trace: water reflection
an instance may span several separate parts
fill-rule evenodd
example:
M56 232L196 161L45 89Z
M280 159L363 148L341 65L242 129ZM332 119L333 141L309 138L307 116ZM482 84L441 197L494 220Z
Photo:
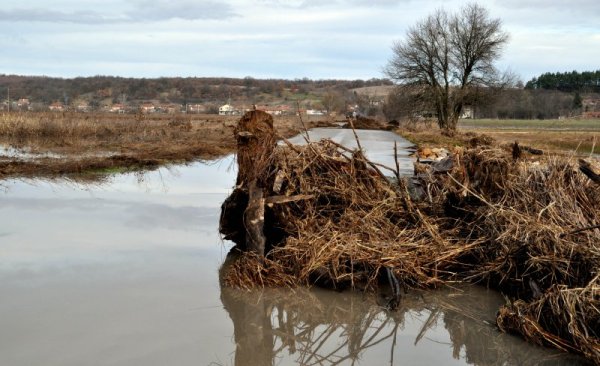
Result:
M373 130L356 130L355 132L349 129L325 128L314 128L307 131L311 141L318 141L322 139L330 139L350 149L354 149L358 147L354 133L358 136L359 140L367 158L376 163L392 168L396 166L396 160L394 154L394 146L396 143L398 150L398 163L401 175L410 175L413 171L413 161L409 156L413 151L414 144L398 135L389 131ZM294 144L302 145L306 143L302 135L299 135L288 140ZM389 172L384 169L386 175Z
M87 187L61 182L31 181L3 181L0 209L0 365L57 365L61 366L93 364L114 365L201 365L216 364L257 365L404 364L541 364L564 364L580 362L563 356L554 358L550 351L529 346L519 339L498 333L491 324L502 297L477 288L455 291L415 293L404 296L399 310L391 313L379 306L376 298L359 294L314 290L269 290L248 293L226 288L219 289L218 268L223 259L218 233L219 208L235 178L230 158L216 164L183 166L171 171L161 169L141 177L130 174L116 176L104 185Z
M413 292L404 296L398 310L391 312L379 305L376 297L352 292L336 293L331 291L298 289L294 291L271 289L249 292L222 287L221 300L233 323L236 348L234 361L236 366L249 365L298 364L302 365L377 364L446 364L501 365L563 365L586 364L580 358L550 351L527 344L518 338L498 332L494 325L495 313L503 299L497 294L478 287L464 287L459 289L422 292Z

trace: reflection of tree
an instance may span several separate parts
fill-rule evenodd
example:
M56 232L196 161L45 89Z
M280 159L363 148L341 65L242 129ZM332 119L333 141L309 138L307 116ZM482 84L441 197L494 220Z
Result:
M384 309L372 301L366 301L355 294L347 294L316 292L303 289L292 291L268 289L256 292L245 292L229 288L222 288L221 299L234 324L234 336L236 344L235 365L270 365L284 350L296 356L296 362L303 365L321 365L354 364L362 351L391 338L396 334L399 323L395 318L386 314Z
M496 312L499 307L498 298L494 296L481 296L486 291L480 288L468 289L464 291L452 291L430 292L425 294L424 298L430 309L436 309L435 316L441 319L451 341L453 358L459 359L462 350L464 359L468 364L481 365L588 365L587 361L580 357L559 352L555 350L540 348L527 344L519 338L499 332L494 325Z
M467 363L478 365L561 365L583 364L581 359L526 345L520 339L498 332L493 324L500 300L497 296L482 296L481 291L461 290L442 290L404 295L397 310L390 312L378 304L374 296L366 296L353 292L338 293L330 291L299 289L292 290L270 289L248 292L222 286L221 299L234 324L234 335L236 346L235 365L273 365L287 353L293 357L295 363L303 365L319 365L358 364L361 356L367 349L382 343L389 345L389 364L411 362L407 360L394 360L397 334L404 329L406 315L429 315L415 339L415 345L427 337L429 330L443 325L447 331L452 344L452 356L457 359L462 356ZM396 359L402 355L402 350L397 350Z

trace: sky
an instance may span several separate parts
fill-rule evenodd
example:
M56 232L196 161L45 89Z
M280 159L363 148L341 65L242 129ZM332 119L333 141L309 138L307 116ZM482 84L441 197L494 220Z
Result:
M0 10L0 73L9 74L66 77L106 75L149 78L162 76L201 77L221 76L226 77L341 79L367 79L384 77L382 70L392 55L391 47L394 42L402 40L408 28L437 9L456 11L467 2L460 0L225 0L53 0L22 0L4 3ZM600 0L489 0L477 2L489 10L491 16L502 20L504 29L511 37L497 66L503 70L510 70L526 81L542 73L552 71L588 71L600 69Z

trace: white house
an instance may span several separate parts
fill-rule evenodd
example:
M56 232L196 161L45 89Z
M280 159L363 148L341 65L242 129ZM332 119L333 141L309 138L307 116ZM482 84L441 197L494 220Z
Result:
M474 117L474 112L473 107L469 105L468 105L463 106L463 107L461 115L458 117L461 119L473 119Z
M307 115L318 116L323 116L327 114L327 111L324 110L308 109L307 108L306 113Z
M228 104L222 105L224 106L219 107L219 115L231 115L235 113L235 109L232 105Z

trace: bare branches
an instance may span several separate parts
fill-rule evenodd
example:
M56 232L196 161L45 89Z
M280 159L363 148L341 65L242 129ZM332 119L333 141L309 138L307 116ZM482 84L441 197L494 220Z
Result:
M445 129L454 130L464 105L477 86L487 87L501 84L502 76L494 66L494 61L500 56L503 46L508 40L508 36L502 29L500 19L490 18L487 10L479 5L473 3L467 5L454 15L440 9L408 30L405 41L396 42L392 48L394 55L384 70L388 76L402 84L428 86L434 100L439 126Z

